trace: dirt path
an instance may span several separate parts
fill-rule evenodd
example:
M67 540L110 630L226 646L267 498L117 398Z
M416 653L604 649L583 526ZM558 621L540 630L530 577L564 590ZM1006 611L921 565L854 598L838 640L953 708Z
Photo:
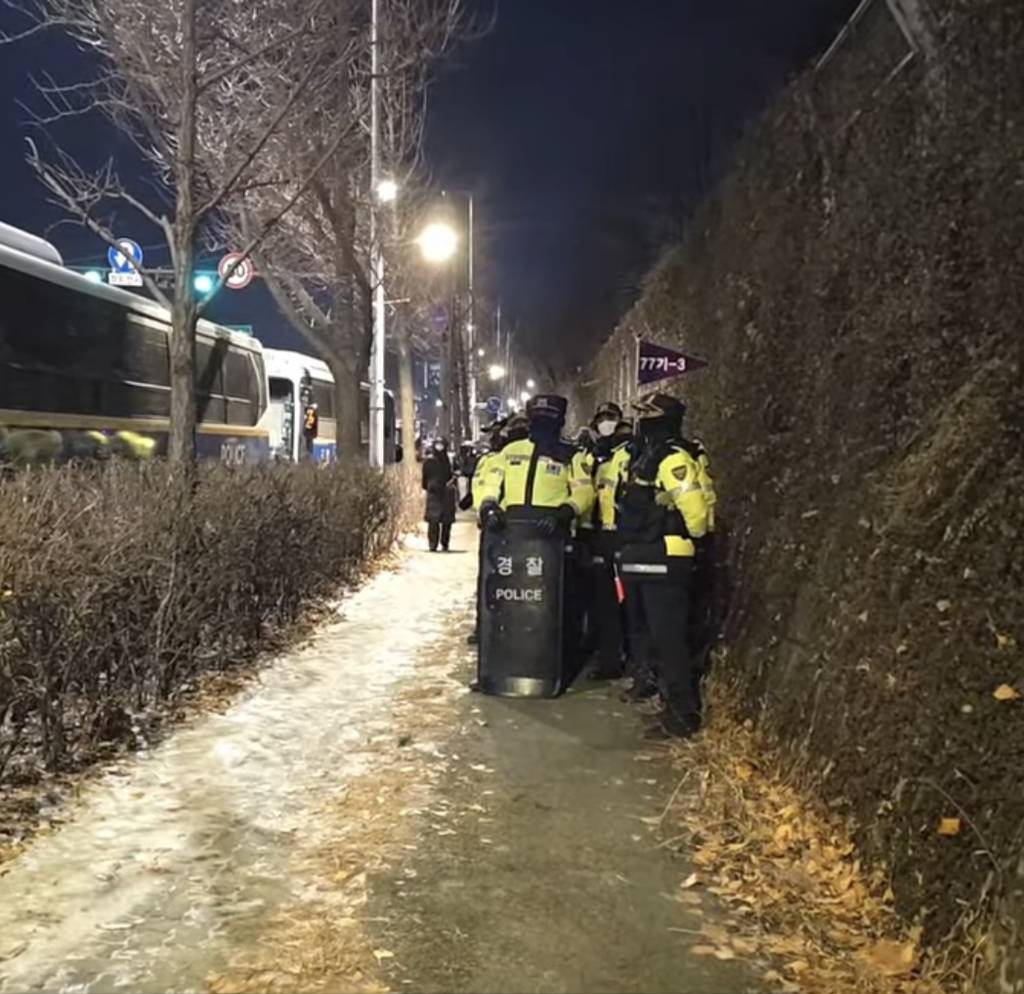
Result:
M0 990L148 991L359 990L743 992L760 988L738 964L691 957L687 950L703 919L671 898L688 867L657 848L657 817L675 786L663 756L639 748L639 723L607 690L578 691L557 702L504 702L465 693L471 662L466 646L475 555L433 555L412 547L397 571L383 574L344 602L342 615L306 648L277 663L225 714L200 718L148 755L128 759L87 790L68 824L33 845L0 880ZM463 525L455 539L465 549L475 538Z

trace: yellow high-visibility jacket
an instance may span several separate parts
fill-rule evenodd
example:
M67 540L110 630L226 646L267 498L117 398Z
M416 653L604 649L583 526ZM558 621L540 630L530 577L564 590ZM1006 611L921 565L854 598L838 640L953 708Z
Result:
M602 531L614 531L617 527L617 519L616 498L619 486L627 478L631 457L629 442L624 442L614 449L610 458L598 467L595 480L599 524Z
M489 467L480 496L480 506L489 503L496 503L504 510L521 507L556 508L565 504L570 505L579 517L587 514L593 508L594 488L584 461L566 445L564 454L542 453L534 442L527 438L509 443Z
M693 540L702 538L708 531L709 507L702 482L702 472L697 456L689 450L694 448L691 444L671 443L666 454L659 462L653 479L642 479L631 473L628 483L643 488L652 488L654 505L679 512L686 534L673 534L671 527L671 516L666 517L666 528L663 538L665 553L668 557L693 557L696 551Z
M718 501L710 468L709 456L703 443L694 438L693 442L698 450L697 462L700 468L700 480L708 506L708 534L715 531L715 506Z
M483 500L488 474L501 457L501 452L492 452L483 453L477 462L471 484L474 510L479 511Z

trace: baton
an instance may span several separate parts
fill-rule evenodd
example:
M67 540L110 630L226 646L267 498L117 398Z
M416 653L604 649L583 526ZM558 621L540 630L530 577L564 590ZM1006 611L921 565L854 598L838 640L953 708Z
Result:
M614 583L616 598L619 605L623 605L626 599L625 588L620 574L618 562L613 560L613 565Z

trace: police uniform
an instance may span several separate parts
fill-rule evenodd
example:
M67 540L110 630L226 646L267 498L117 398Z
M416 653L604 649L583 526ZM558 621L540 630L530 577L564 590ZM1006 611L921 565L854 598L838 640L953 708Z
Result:
M692 590L690 620L688 633L694 670L699 679L706 671L708 657L716 639L718 630L718 551L715 538L717 497L710 468L710 461L705 445L698 439L694 438L691 443L695 448L700 474L699 478L708 508L708 525L706 534L696 545Z
M481 489L479 504L483 520L495 521L495 509L503 513L514 509L521 514L532 512L539 522L553 522L552 532L560 526L569 532L575 520L590 513L594 502L594 488L586 460L558 436L559 426L543 436L532 428L530 437L509 442L489 467ZM539 418L548 417L555 423L564 418L566 403L564 398L542 395L530 400L526 411L533 426Z
M584 586L586 605L586 648L594 657L591 677L598 679L614 679L622 676L625 656L625 646L622 608L618 601L614 575L614 555L616 548L614 497L616 476L621 473L627 443L631 433L630 425L622 420L621 408L610 402L599 407L593 421L596 430L602 421L612 421L615 426L612 436L602 436L598 430L598 439L591 453L595 494L594 509L581 524L579 534L584 551Z
M633 665L634 693L660 689L666 705L660 733L687 737L700 728L699 676L694 673L687 630L696 544L707 533L709 513L697 448L679 435L685 407L669 395L657 394L638 405L641 446L617 489L616 512L620 549L617 560L624 587Z

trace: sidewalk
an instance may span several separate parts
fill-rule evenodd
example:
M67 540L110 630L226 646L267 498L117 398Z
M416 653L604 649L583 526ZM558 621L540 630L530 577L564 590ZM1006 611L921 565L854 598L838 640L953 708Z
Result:
M464 640L471 626L475 531L460 524L450 554L428 554L421 539L403 555L400 569L380 575L343 602L339 616L310 645L277 662L224 714L199 717L149 754L129 758L86 790L70 822L33 845L0 880L0 990L150 991L367 990L740 992L759 988L738 965L689 956L687 933L701 928L695 913L670 899L688 868L657 848L656 822L674 786L660 753L642 750L637 720L605 690L590 690L553 702L506 702L466 693L473 662Z

